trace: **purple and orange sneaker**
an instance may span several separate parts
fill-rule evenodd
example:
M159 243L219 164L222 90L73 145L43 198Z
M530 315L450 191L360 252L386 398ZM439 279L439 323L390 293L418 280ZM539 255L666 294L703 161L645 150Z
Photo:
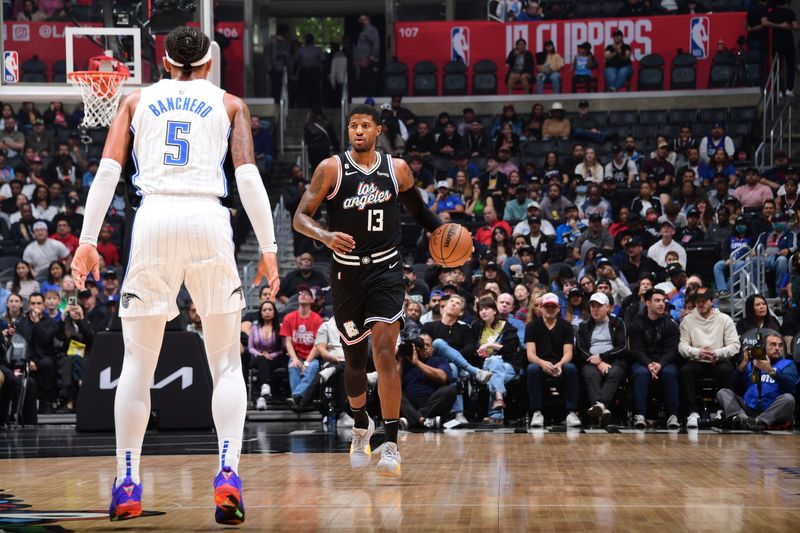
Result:
M214 499L216 507L215 518L217 523L229 525L238 525L244 522L245 518L245 510L241 495L242 482L238 475L228 466L222 468L214 480Z
M142 499L142 488L141 484L134 483L131 477L126 477L120 485L116 487L116 479L112 488L112 501L109 510L109 516L111 521L118 521L132 519L140 516L142 512L141 497Z

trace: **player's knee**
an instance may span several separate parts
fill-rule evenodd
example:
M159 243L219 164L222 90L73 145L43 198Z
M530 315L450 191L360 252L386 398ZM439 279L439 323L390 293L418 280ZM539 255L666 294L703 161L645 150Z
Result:
M383 346L374 348L373 353L376 365L395 366L396 357L396 353L394 347L390 346Z

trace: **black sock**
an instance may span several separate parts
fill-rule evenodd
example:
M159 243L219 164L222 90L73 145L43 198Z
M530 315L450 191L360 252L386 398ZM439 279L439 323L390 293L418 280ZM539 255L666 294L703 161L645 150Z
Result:
M351 407L351 411L353 415L354 423L355 428L363 429L367 429L369 425L369 418L365 404L362 408L356 409Z
M399 426L399 419L384 419L383 422L386 438L386 442L397 443L397 438Z

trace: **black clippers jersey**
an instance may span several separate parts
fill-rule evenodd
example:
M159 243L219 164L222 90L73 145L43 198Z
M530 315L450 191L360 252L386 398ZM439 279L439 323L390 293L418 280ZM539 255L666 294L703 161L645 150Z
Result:
M393 169L391 157L376 151L377 160L374 166L367 171L355 164L348 151L334 156L339 164L337 181L334 189L327 197L328 230L350 234L357 244L351 254L361 256L399 246L401 238L401 208L398 196L399 188Z

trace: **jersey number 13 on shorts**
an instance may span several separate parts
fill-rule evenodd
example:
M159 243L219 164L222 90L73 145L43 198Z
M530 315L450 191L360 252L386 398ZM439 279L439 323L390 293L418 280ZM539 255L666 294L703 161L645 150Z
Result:
M378 232L383 231L384 221L384 214L383 210L372 210L372 209L368 211L368 231L376 231Z
M177 148L177 153L172 150L164 152L164 164L171 166L185 166L188 162L189 148L189 144L188 140L182 137L190 132L190 122L172 121L167 122L166 146L172 148Z

